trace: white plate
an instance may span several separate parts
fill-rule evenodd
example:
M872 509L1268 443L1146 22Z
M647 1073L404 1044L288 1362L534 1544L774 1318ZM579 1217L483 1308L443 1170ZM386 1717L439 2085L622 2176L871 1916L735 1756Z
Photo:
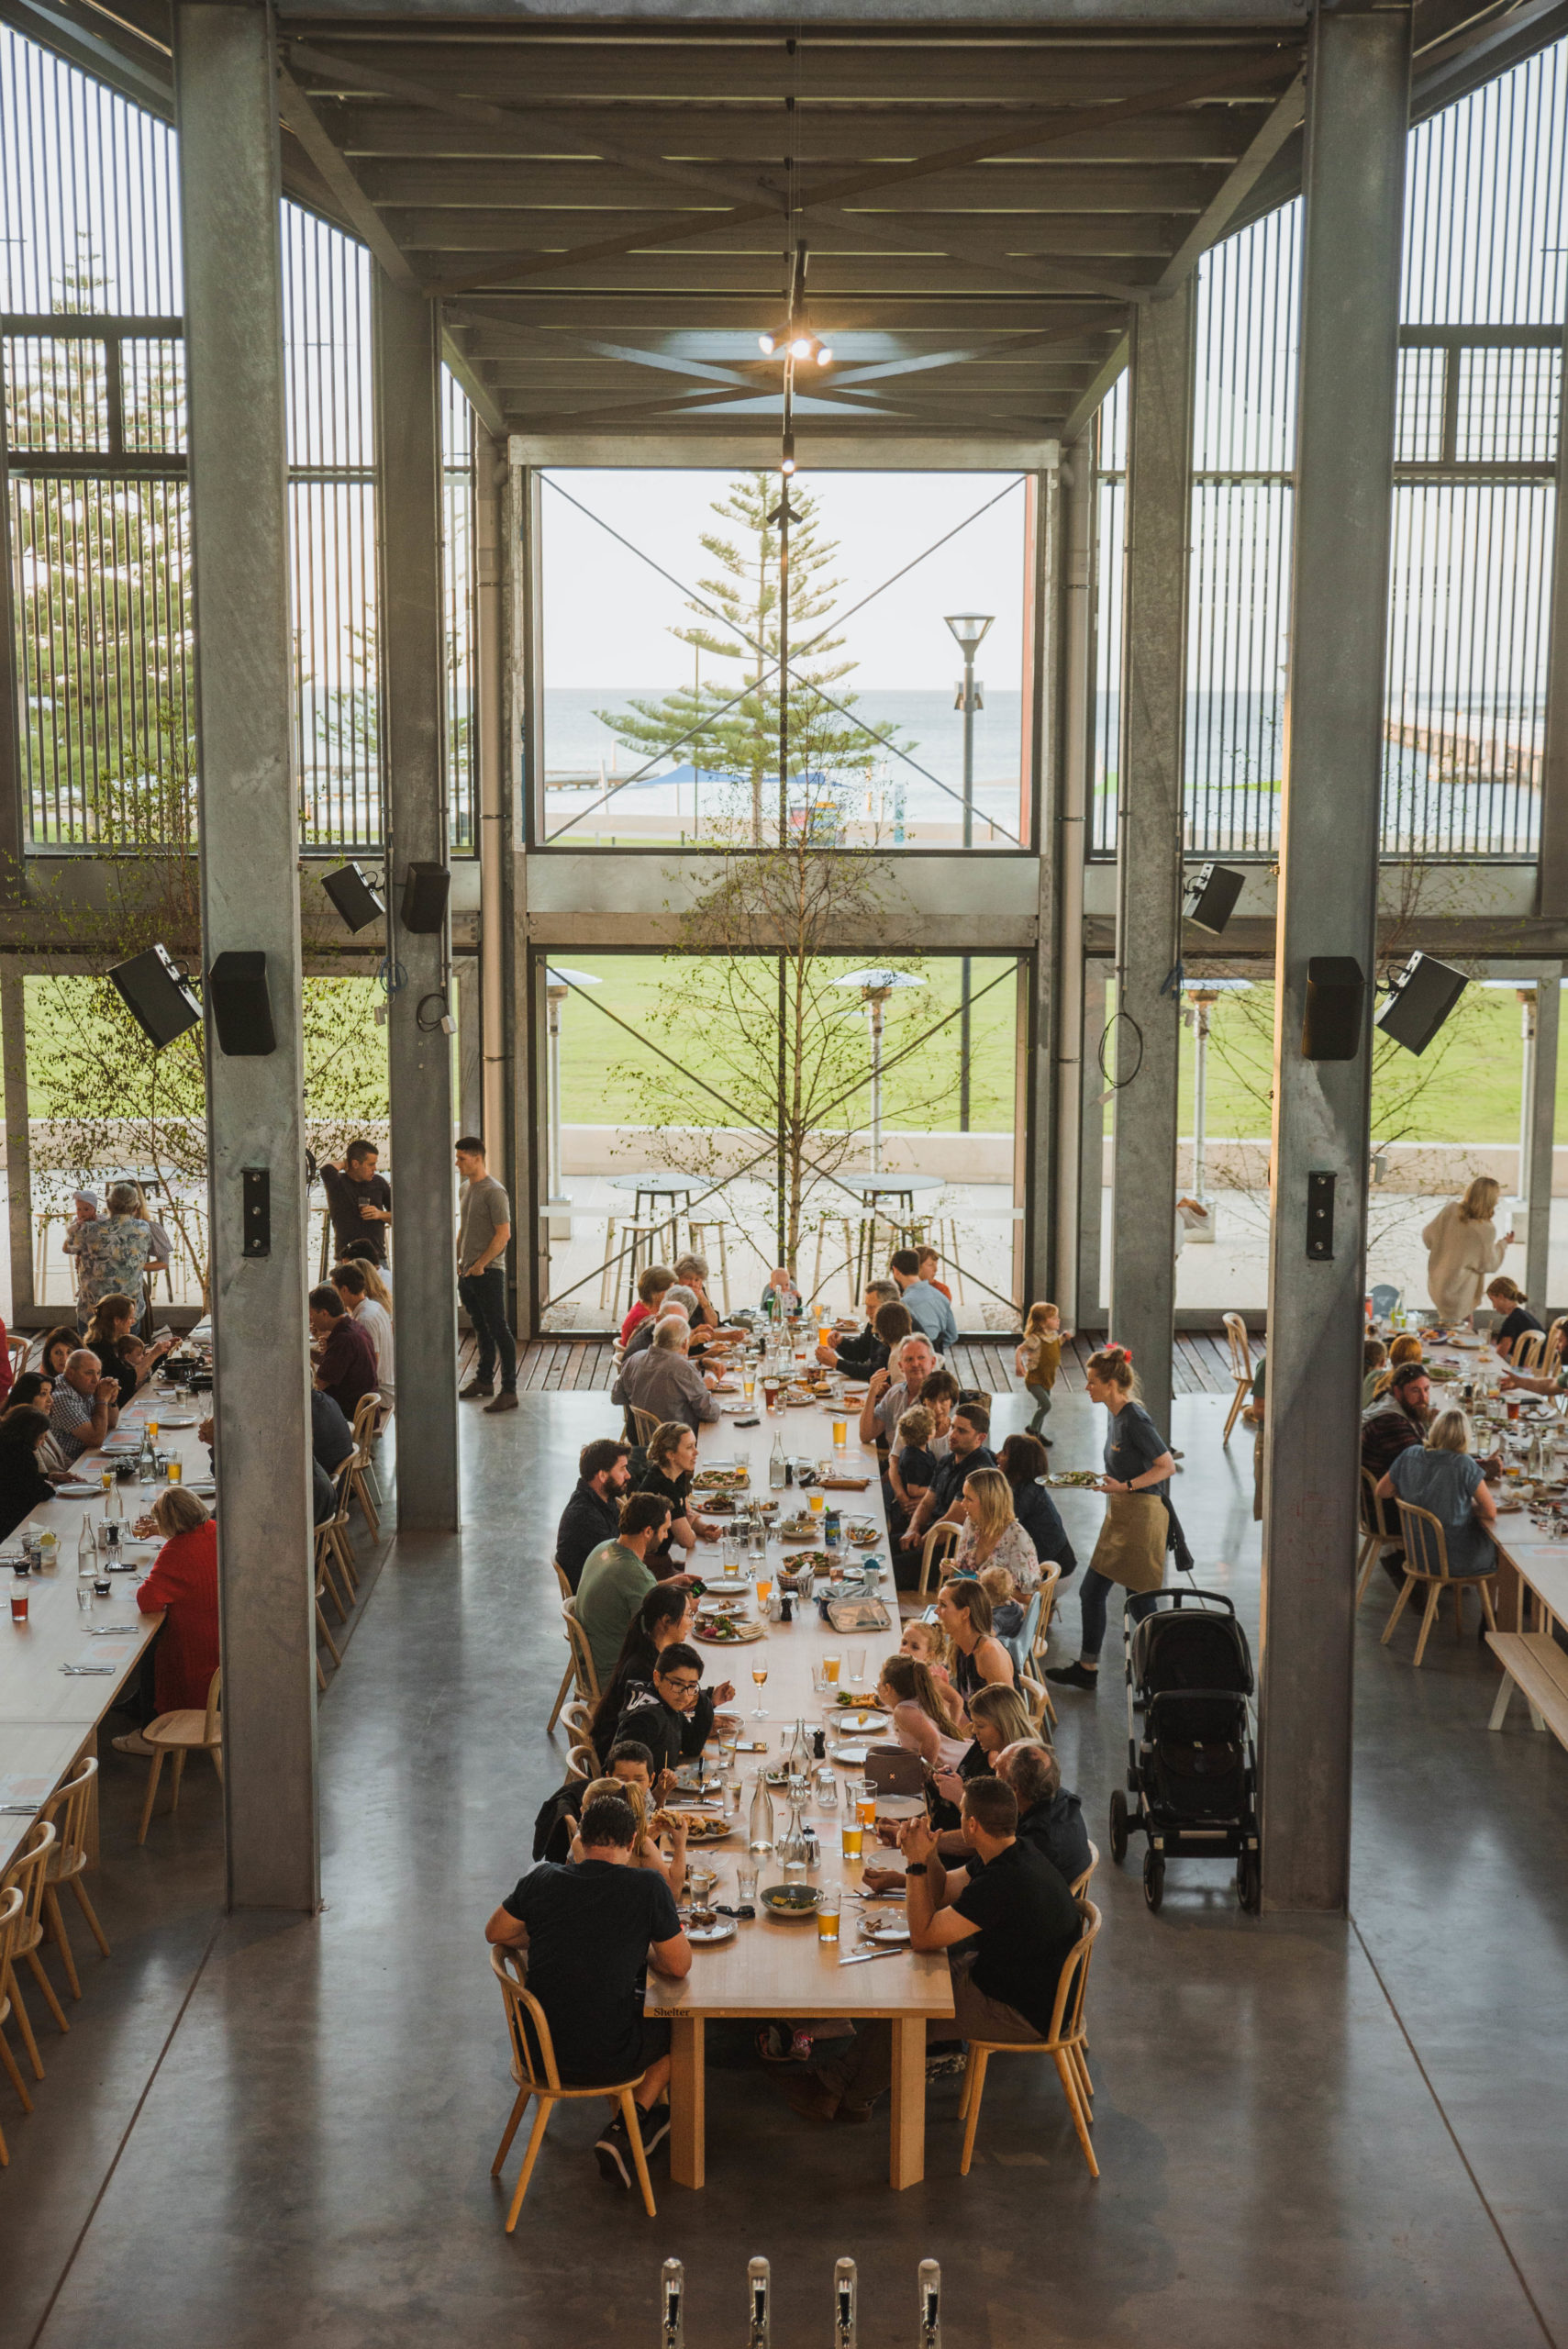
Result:
M201 1423L198 1416L169 1416L160 1413L157 1418L161 1433L164 1429L187 1429L196 1427Z
M738 1929L737 1920L719 1917L712 1926L700 1928L687 1927L686 1937L690 1944L695 1947L716 1945L726 1942L735 1936Z
M752 1585L745 1580L722 1577L715 1580L709 1580L704 1576L705 1588L699 1607L709 1598L746 1597L751 1593Z
M840 1745L833 1749L829 1757L833 1763L850 1767L864 1767L869 1756L869 1748L864 1745Z
M884 1946L896 1946L907 1943L910 1938L910 1929L906 1919L887 1920L870 1928L862 1936L864 1940Z
M923 1798L911 1796L878 1795L875 1815L880 1819L901 1820L925 1815L926 1807Z
M826 1707L825 1711L828 1721L853 1734L863 1733L872 1729L887 1725L887 1717L877 1710L862 1708Z

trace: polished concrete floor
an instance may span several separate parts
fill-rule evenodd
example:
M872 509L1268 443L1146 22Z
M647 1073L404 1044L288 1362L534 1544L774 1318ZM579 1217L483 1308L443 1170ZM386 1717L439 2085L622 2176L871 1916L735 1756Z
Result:
M560 1768L541 1729L561 1669L550 1539L580 1442L606 1425L602 1397L537 1395L510 1420L463 1415L468 1503L463 1538L397 1542L321 1713L326 1908L318 1920L221 1914L217 1787L194 1768L178 1820L159 1819L142 1852L130 1840L142 1774L110 1757L98 1898L115 1956L88 1960L69 2039L41 2033L48 2075L28 2121L0 2081L12 2166L0 2179L0 2349L291 2349L291 2344L579 2344L654 2349L661 2260L686 2261L692 2349L741 2339L747 2257L773 2260L779 2349L828 2341L832 2262L847 2252L862 2265L861 2341L873 2349L913 2338L917 2262L941 2259L948 2349L1034 2343L1172 2349L1514 2349L1568 2338L1567 1756L1513 1713L1506 1735L1486 1733L1493 1683L1473 1642L1437 1636L1418 1675L1404 1631L1381 1651L1381 1586L1362 1623L1353 1921L1246 1920L1218 1865L1173 1866L1162 1917L1148 1915L1134 1866L1095 1879L1106 1919L1091 1999L1101 2181L1086 2176L1051 2076L1017 2062L989 2085L973 2175L958 2179L957 2082L931 2087L926 2183L893 2197L882 2128L818 2130L790 2113L736 2040L710 2034L709 2189L683 2193L656 2156L657 2221L601 2182L589 2153L597 2107L557 2118L515 2238L487 2167L512 2095L481 1925L528 1860L534 1808ZM1178 1401L1174 1436L1189 1456L1180 1508L1207 1578L1257 1612L1250 1442L1220 1453L1221 1398ZM1098 1838L1123 1750L1115 1681L1097 1700L1065 1699L1059 1747ZM1053 1418L1059 1464L1088 1464L1096 1441L1091 1407L1068 1397ZM1068 1495L1074 1532L1093 1527L1096 1504Z

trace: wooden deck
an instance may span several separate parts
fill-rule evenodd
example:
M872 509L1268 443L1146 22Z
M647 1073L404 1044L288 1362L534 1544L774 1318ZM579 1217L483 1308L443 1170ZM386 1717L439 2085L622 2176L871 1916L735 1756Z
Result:
M591 1336L532 1341L521 1348L518 1391L606 1391L614 1379L609 1339ZM1173 1390L1178 1394L1232 1393L1228 1341L1222 1325L1213 1330L1184 1331L1175 1338ZM998 1338L964 1341L951 1352L951 1365L962 1383L994 1394L1021 1390L1022 1383L1013 1372L1014 1343ZM1089 1340L1074 1338L1062 1351L1062 1383L1064 1391L1081 1393L1086 1388L1084 1367L1093 1349ZM474 1357L474 1339L462 1339L460 1360L462 1378L469 1376ZM1256 1336L1251 1342L1254 1361L1262 1350Z

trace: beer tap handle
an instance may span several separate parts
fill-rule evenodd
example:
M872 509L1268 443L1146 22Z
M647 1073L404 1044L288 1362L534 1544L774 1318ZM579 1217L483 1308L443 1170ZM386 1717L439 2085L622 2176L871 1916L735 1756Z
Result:
M771 2263L759 2255L750 2261L748 2268L748 2296L750 2325L748 2349L768 2349L771 2336Z
M662 2318L661 2349L684 2349L684 2278L683 2262L673 2258L663 2264L661 2281Z
M854 2260L845 2257L836 2263L834 2283L835 2323L832 2349L856 2349L857 2331L856 2305L858 2271Z
M940 2349L940 2267L936 2260L927 2259L920 2262L917 2273L917 2286L919 2318L918 2349Z

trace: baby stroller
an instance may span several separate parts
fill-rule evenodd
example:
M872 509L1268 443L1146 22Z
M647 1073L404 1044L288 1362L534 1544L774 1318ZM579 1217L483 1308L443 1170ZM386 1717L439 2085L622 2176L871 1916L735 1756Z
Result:
M1162 1905L1166 1858L1175 1856L1235 1857L1237 1893L1242 1909L1256 1913L1261 1900L1256 1761L1250 1701L1254 1685L1249 1646L1230 1600L1219 1595L1183 1588L1160 1592L1155 1609L1138 1620L1124 1616L1129 1742L1128 1787L1114 1789L1110 1808L1110 1850L1117 1864L1125 1858L1130 1831L1144 1831L1149 1838L1143 1874L1146 1902L1156 1912ZM1135 1715L1135 1698L1143 1704L1141 1734Z

